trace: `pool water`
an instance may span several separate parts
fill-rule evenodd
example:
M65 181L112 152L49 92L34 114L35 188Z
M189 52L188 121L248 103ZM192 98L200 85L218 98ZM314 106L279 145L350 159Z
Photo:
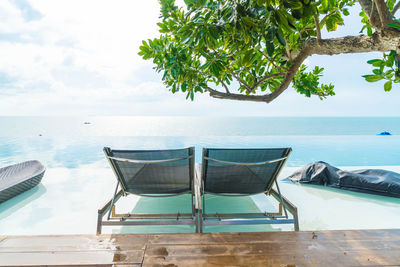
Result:
M110 117L76 118L34 117L0 117L0 167L31 159L38 159L48 168L40 185L12 199L0 204L0 235L33 234L94 234L96 229L97 209L111 198L116 184L116 180L102 152L104 146L123 149L152 149L196 147L196 163L201 162L201 147L292 147L293 152L279 178L282 193L299 208L300 230L395 228L400 227L400 199L366 194L308 185L298 185L284 179L300 167L314 161L322 160L345 169L376 167L400 172L400 118L229 118L177 117ZM184 212L191 205L183 206L185 196L161 200L130 196L121 202L121 211L144 210L155 211L159 209ZM271 209L274 203L261 195L239 199L210 197L208 206L217 209L260 210ZM194 232L193 226L149 227L104 227L103 233L140 232ZM291 226L274 226L258 225L252 226L207 227L205 231L251 231L290 230ZM392 132L393 136L377 136L383 129Z

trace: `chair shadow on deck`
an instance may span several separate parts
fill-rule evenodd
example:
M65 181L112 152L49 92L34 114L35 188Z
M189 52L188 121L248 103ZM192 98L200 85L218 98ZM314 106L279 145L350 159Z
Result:
M40 184L28 190L2 203L0 203L0 220L5 218L22 208L26 205L42 196L47 190L45 186L42 184Z

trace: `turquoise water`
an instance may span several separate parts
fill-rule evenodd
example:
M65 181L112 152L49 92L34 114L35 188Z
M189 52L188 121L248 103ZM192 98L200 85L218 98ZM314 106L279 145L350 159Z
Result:
M302 166L310 162L321 160L340 166L400 165L400 118L389 117L385 118L273 118L253 117L231 118L179 117L108 117L74 118L38 117L0 117L0 166L29 159L39 159L49 167L59 167L76 168L83 164L97 163L106 166L102 150L104 146L126 149L146 149L177 148L191 146L196 146L196 162L200 161L201 147L293 147L293 152L286 166ZM392 132L393 136L377 136L376 134L384 130Z
M249 118L161 117L96 117L74 118L42 117L0 117L0 166L37 158L48 168L40 185L0 205L0 235L31 234L94 234L98 209L112 196L116 181L102 151L104 146L123 149L150 149L177 148L196 146L196 163L201 161L201 147L293 147L293 152L281 174L279 184L284 195L299 208L300 230L393 228L398 228L400 199L359 193L321 187L317 188L290 183L284 179L298 168L310 162L322 160L343 168L347 166L376 166L400 172L400 118L267 118L255 117ZM152 229L147 227L104 228L103 233L140 232L193 232L193 227ZM130 212L134 206L141 207L145 200L130 195L122 204L123 212ZM262 196L251 197L261 211L272 205ZM221 228L214 231L260 231L261 228L247 226L236 228ZM376 136L380 131L390 131L393 136ZM274 226L275 230L288 230ZM155 208L160 206L154 201Z
M359 166L400 165L400 136L371 136L363 135L357 136L353 135L343 136L282 136L210 136L206 137L198 136L165 136L105 137L0 137L0 166L30 159L37 159L41 161L48 167L57 167L76 168L83 164L89 164L96 163L107 167L102 150L105 145L113 148L130 149L147 149L178 148L192 146L196 146L196 163L201 161L201 147L292 147L293 151L288 161L287 166L295 167L304 165L310 162L321 160L340 166Z

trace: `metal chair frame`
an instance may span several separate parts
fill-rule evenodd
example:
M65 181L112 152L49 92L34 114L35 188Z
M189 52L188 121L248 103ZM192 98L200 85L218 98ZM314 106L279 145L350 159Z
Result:
M193 200L195 197L194 174L194 147L188 148L190 156L181 158L175 158L160 160L135 160L110 156L111 152L111 148L105 147L104 150L105 155L108 160L117 179L117 184L113 196L103 207L98 210L97 229L96 233L101 235L102 226L116 226L139 225L196 225L196 233L199 232L198 214L197 211L198 209L197 200L195 204ZM168 213L146 214L125 213L121 214L116 213L116 209L115 206L120 198L129 194L126 184L118 167L113 161L118 161L142 164L152 164L172 162L185 160L189 159L190 190L184 192L173 194L134 194L137 195L147 197L169 197L189 193L191 194L192 213ZM107 214L106 221L102 218ZM118 189L121 184L121 188L119 191Z
M204 147L203 152L201 174L201 198L198 198L201 200L199 212L199 231L203 233L203 225L228 225L251 224L294 224L294 230L299 232L299 227L297 207L295 206L281 194L277 180L277 178L280 172L291 152L291 148L288 148L284 157L268 161L247 163L248 162L233 162L220 160L208 157L208 151L210 150ZM279 202L278 212L250 213L223 213L207 214L205 208L205 193L223 196L250 196L256 194L230 194L206 192L204 184L206 177L206 169L208 165L208 161L212 161L221 164L235 166L246 166L265 165L277 162L280 162L268 185L266 187L263 194L274 197ZM277 191L272 188L272 184L275 184ZM293 218L289 218L288 211L291 213Z

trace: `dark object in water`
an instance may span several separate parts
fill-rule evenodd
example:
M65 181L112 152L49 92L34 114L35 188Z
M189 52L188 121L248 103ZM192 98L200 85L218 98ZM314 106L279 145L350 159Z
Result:
M377 135L391 135L391 133L386 131L382 132Z
M46 169L42 163L36 160L32 160L1 168L0 169L0 203L5 201L25 191L30 189L40 183Z
M91 122L84 122L84 124L87 124L85 125L90 124L91 124Z
M344 171L339 169L324 162L320 161L320 162L311 163L287 177L292 181L296 182L321 185L348 190L380 195L396 197L400 197L400 174L390 171L378 169L366 169L351 171Z

